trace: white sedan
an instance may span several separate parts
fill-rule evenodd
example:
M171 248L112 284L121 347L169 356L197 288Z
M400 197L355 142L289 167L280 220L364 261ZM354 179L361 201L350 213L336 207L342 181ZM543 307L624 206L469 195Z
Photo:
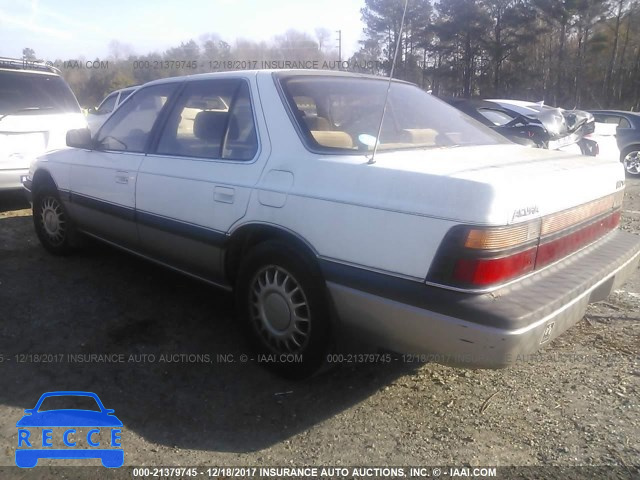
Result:
M39 157L24 185L32 193L34 227L44 247L54 254L70 254L79 234L88 235L235 293L238 318L255 348L276 360L269 365L294 378L314 373L349 334L395 352L426 354L438 362L479 367L503 367L546 344L582 318L588 303L604 299L636 269L640 256L640 238L618 230L625 176L620 163L517 146L412 84L393 80L382 125L388 81L380 78L336 72L291 70L228 72L158 80L140 87L106 122L93 139L87 130L70 131L66 141L73 147Z

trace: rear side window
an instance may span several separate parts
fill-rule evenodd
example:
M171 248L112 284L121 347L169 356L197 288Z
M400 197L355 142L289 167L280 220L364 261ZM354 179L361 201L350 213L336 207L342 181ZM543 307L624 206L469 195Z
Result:
M176 87L177 83L167 83L169 84L154 85L137 90L133 96L110 116L98 133L97 139L101 149L105 150L143 153L152 128L169 97Z
M491 109L487 109L483 108L478 110L483 116L492 122L495 126L501 126L505 125L513 120L514 118L505 112L497 110Z
M56 75L31 72L20 72L0 70L0 115L18 115L58 113L80 113L80 108L74 95L64 80Z
M243 80L223 80L189 82L170 114L161 136L156 153L164 155L217 159L242 160L251 160L257 152L258 144L248 84Z
M619 128L630 128L630 124L628 120L625 118L621 117L619 123Z
M618 125L619 128L630 128L630 123L626 118L617 116L596 114L594 116L596 122Z

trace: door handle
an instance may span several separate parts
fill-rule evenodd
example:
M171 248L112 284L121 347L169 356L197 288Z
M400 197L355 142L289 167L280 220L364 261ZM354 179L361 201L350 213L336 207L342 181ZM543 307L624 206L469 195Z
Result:
M214 201L224 203L233 204L234 202L235 191L233 188L217 186L214 189Z
M128 184L129 180L129 172L123 171L117 171L115 177L115 179L116 183L123 184Z

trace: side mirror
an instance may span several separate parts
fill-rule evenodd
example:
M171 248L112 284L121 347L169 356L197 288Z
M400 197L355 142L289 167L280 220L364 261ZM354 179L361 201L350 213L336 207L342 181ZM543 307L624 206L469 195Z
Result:
M66 135L66 142L67 146L76 148L87 149L91 150L94 146L90 130L86 128L79 129L69 130Z
M35 409L25 409L24 412L26 414L33 414Z

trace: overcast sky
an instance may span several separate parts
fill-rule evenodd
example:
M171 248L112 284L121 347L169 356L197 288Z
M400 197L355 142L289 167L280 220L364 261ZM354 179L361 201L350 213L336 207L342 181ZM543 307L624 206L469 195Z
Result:
M109 52L108 45L113 40L130 45L136 54L159 52L192 39L198 41L202 34L218 33L223 40L232 43L238 38L268 41L291 28L306 32L315 37L315 28L325 28L333 32L330 43L337 45L337 30L342 30L343 52L350 54L358 48L357 42L361 39L363 26L360 20L360 12L365 0L183 0L149 0L144 4L130 0L0 0L0 56L20 58L25 47L34 49L38 58L46 60L85 58L106 58Z

